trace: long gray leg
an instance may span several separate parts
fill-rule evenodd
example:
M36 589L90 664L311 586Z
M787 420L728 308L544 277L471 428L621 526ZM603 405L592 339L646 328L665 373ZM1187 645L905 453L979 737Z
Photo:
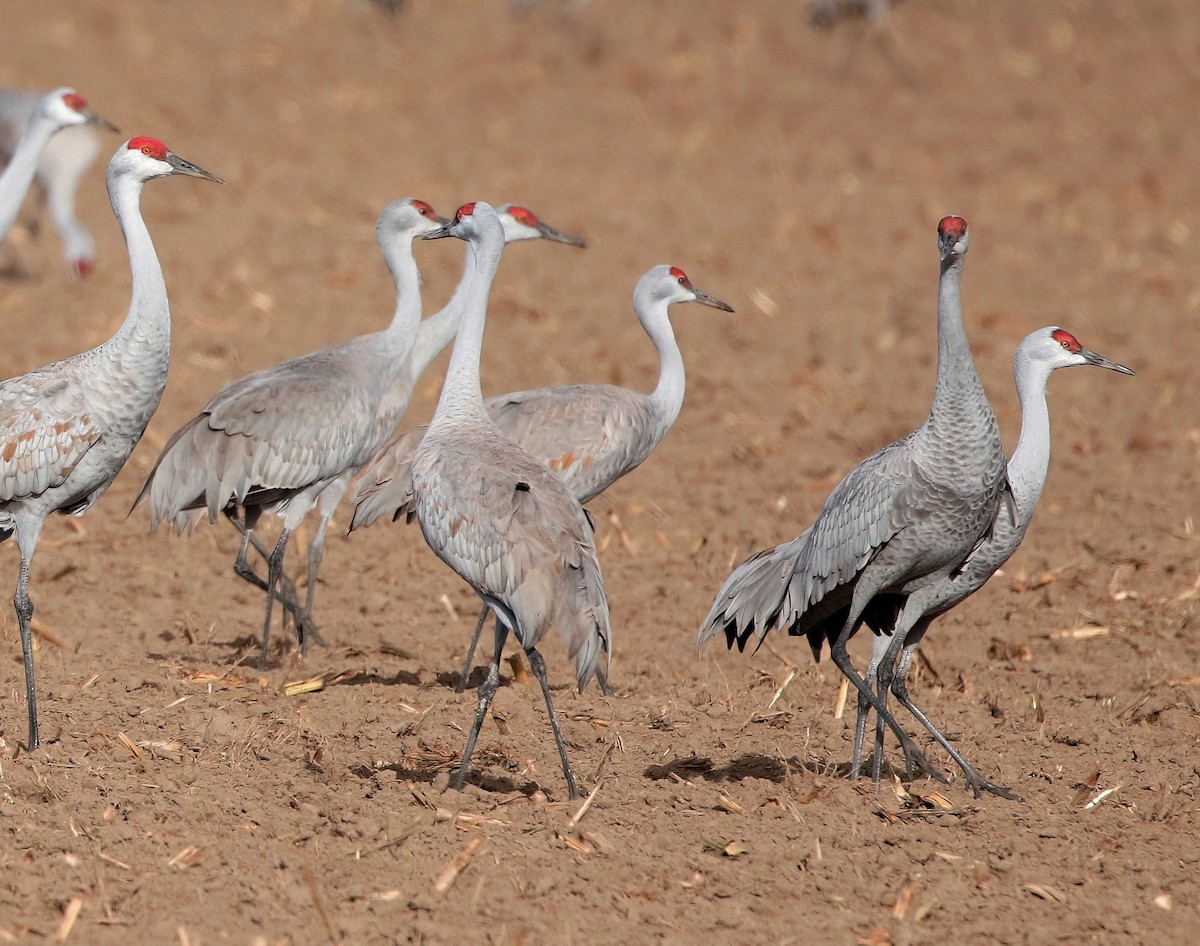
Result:
M323 551L329 520L327 516L322 515L308 552L308 570L305 606L302 613L295 616L297 639L302 654L306 653L309 640L324 646L325 642L317 630L312 618L312 613L317 583L318 572L323 558Z
M499 684L499 665L503 646L508 634L508 628L497 618L495 625L495 649L487 677L478 690L478 701L475 719L468 737L461 764L454 780L454 788L463 789L469 769L469 762L482 726Z
M548 682L544 659L536 647L531 647L526 650L532 668L541 686L546 704L550 723L556 743L568 788L568 797L573 798L578 797L578 791L558 722Z
M461 693L465 690L471 671L475 651L484 625L489 612L489 607L485 604L481 610L468 650L458 683L455 688L455 693Z
M17 586L14 598L14 607L18 621L24 664L28 711L28 731L27 752L39 748L40 740L36 696L35 668L32 641L31 621L35 609L28 593L29 578L32 556L40 534L41 524L37 523L32 536L17 534L21 557Z
M911 778L913 761L917 763L921 770L943 782L947 780L931 766L883 703L858 674L847 651L847 640L861 618L862 605L852 606L848 618L830 647L831 659L879 715L880 719L896 733L905 755L906 773ZM854 600L857 604L863 585L855 590ZM869 595L863 594L865 600L870 600Z
M254 533L253 529L259 516L248 513L245 523L237 517L232 507L228 507L223 511L227 518L242 535L242 541L234 567L235 573L244 580L265 592L269 584L255 572L248 560L248 550L251 545L269 565L272 552ZM285 609L285 621L289 615L296 623L298 640L303 643L306 638L324 646L323 639L311 622L302 625L300 607L296 597L294 583L282 572L274 596Z
M858 693L856 703L856 713L854 743L852 756L850 777L852 781L858 778L862 762L862 753L870 707L869 703L862 693ZM880 646L881 635L875 634L873 638L872 656L864 674L864 680L869 688L874 684L876 670L885 648ZM879 775L873 775L875 783L879 782ZM878 772L878 768L873 765L873 773ZM876 759L880 751L877 746Z
M929 733L946 751L963 772L967 782L977 799L984 790L1009 800L1023 801L1023 799L1010 789L986 779L977 772L940 732L910 698L906 685L906 677L912 654L918 645L914 643L905 647L900 659L894 678L890 682L891 691L905 707L926 729ZM884 685L882 677L879 685Z
M287 541L290 537L291 530L285 527L281 531L278 541L268 560L269 564L269 571L268 575L265 614L258 668L264 671L267 667L268 649L272 612L281 573ZM246 546L243 542L243 551Z
M468 682L476 648L489 611L485 604L482 609L470 643L458 683L455 688L456 693L463 693ZM604 696L611 698L615 696L615 692L609 684L604 670L597 668L596 673L596 678Z

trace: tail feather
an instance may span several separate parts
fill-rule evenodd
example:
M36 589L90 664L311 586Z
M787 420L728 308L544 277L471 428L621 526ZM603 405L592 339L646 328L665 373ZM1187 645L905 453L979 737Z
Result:
M411 479L411 468L416 449L428 428L420 427L405 432L381 450L367 468L358 485L352 501L355 508L349 531L353 531L373 524L385 516L395 520L409 511L413 498Z
M575 663L578 689L581 693L598 669L602 669L607 679L612 651L612 636L606 589L594 548L582 545L580 563L565 568L563 580L568 586L563 595L555 597L561 603L554 616L554 621Z
M806 532L790 542L759 551L737 567L724 583L698 632L697 644L702 645L720 630L725 632L728 647L743 650L752 636L760 643L779 622L779 617L789 608L789 591L797 560L802 551L807 537Z

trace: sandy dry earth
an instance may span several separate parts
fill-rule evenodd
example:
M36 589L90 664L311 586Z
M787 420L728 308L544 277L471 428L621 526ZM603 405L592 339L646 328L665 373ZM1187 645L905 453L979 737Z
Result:
M168 280L176 331L171 382L145 439L107 496L83 521L51 521L33 571L38 618L59 643L38 650L45 748L27 756L16 621L1 608L0 941L94 943L818 943L1176 944L1199 941L1200 547L1194 527L1200 452L1199 335L1200 19L1191 0L911 1L896 9L890 32L810 30L792 0L716 3L598 0L515 15L506 3L414 1L394 20L351 0L174 4L4 2L0 85L75 85L128 134L153 134L229 183L170 180L148 186L144 206ZM738 314L684 305L673 312L690 371L687 403L676 427L650 462L593 504L616 627L615 699L571 692L562 647L546 647L577 772L599 794L574 825L537 689L506 675L465 793L443 790L475 701L450 689L476 608L469 590L426 551L417 529L384 525L330 541L316 610L329 646L301 661L280 633L268 673L253 670L261 597L231 573L236 536L222 523L185 538L146 534L146 513L125 514L162 442L222 384L252 369L386 323L393 293L372 241L375 213L398 195L422 196L446 214L467 199L523 202L592 246L517 245L506 257L494 295L483 374L490 393L581 379L652 387L657 360L629 310L632 285L651 264L673 262ZM921 422L929 402L935 358L936 220L954 211L973 224L964 295L974 353L1011 447L1019 427L1010 356L1027 331L1056 322L1139 376L1076 369L1051 381L1056 451L1043 503L1023 549L983 592L934 626L915 696L984 772L1023 794L1021 805L923 781L874 791L836 775L850 754L848 718L834 718L839 676L798 641L775 637L756 657L693 648L694 629L733 563L807 526L833 484L863 456ZM4 377L97 343L117 326L128 300L126 258L95 168L80 198L101 253L91 281L69 282L49 231L15 247L23 276L0 282ZM462 252L446 242L418 247L431 312L457 281ZM410 420L429 417L445 360L422 381ZM283 684L323 674L338 682L310 695L286 697ZM434 883L463 851L474 855L443 894ZM2 552L6 588L18 564L11 542Z

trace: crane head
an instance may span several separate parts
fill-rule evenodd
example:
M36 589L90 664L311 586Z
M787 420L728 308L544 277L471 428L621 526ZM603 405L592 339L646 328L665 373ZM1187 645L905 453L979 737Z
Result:
M73 89L64 87L49 93L42 101L42 110L62 126L93 124L114 131L118 131L117 127L91 110L86 99Z
M439 228L423 235L423 239L439 239L451 236L466 240L483 232L476 218L492 221L483 225L487 227L497 227L502 235L503 229L493 208L487 203L481 201L464 203L456 212L454 220Z
M635 311L642 320L656 312L665 312L665 307L676 303L695 302L729 312L735 311L729 305L694 286L684 271L676 266L660 265L652 268L643 275L635 289L634 296Z
M1135 374L1132 370L1084 347L1072 333L1056 326L1048 326L1032 333L1023 340L1014 358L1014 368L1018 375L1033 365L1040 364L1047 375L1058 368L1082 365L1090 365L1104 368L1128 375Z
M506 243L534 239L544 239L582 248L586 247L586 242L578 236L558 230L544 223L529 209L519 205L508 203L495 208L504 229Z
M218 183L224 183L221 179L175 154L160 140L145 135L129 139L117 152L110 163L110 172L116 168L128 169L143 180L147 180L174 175L184 175L202 178Z
M407 243L417 237L435 230L450 222L437 214L433 207L425 201L415 198L401 198L390 203L383 208L377 220L376 231L377 240L386 258L388 254L384 246L396 243Z
M966 253L968 246L968 226L966 221L958 216L951 215L943 218L938 225L939 250L943 260L960 257Z

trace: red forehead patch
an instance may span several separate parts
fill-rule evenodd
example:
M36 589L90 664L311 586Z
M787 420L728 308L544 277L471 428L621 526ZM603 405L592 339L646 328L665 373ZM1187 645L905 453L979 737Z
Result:
M131 139L128 144L129 150L137 150L160 161L165 160L169 149L164 143L157 139L143 136Z
M1061 345L1066 350L1076 353L1080 352L1083 347L1071 333L1061 329L1056 329L1051 334L1053 339Z
M475 212L475 202L469 202L459 207L456 213L456 221L462 221L465 217L470 216Z
M519 223L531 227L537 227L539 223L538 218L530 211L526 208L519 206L512 206L508 208L508 214Z
M78 112L82 112L88 110L88 103L84 97L74 92L63 94L62 101L70 108Z
M413 199L411 203L414 208L423 216L431 218L437 216L432 206L424 201L417 199Z
M690 281L686 274L682 270L672 265L669 270L669 275L685 287L690 287Z
M956 216L947 216L940 221L938 227L938 231L940 235L949 236L959 239L967 232L967 223L963 218Z

